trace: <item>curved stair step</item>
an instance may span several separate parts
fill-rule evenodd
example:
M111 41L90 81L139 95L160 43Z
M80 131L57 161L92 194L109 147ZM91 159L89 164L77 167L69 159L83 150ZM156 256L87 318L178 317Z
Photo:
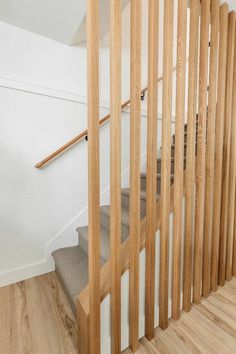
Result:
M55 267L56 273L64 289L66 295L73 311L76 316L77 309L77 298L80 293L85 287L88 283L88 258L87 254L83 251L81 247L75 246L71 247L68 247L56 250L52 253L55 263ZM105 260L101 260L101 264L105 264Z

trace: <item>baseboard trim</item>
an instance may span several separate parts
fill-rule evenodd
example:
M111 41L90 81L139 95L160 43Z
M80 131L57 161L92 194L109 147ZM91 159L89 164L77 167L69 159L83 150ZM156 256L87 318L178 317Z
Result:
M42 260L38 262L30 264L20 267L11 269L11 270L4 272L0 273L0 287L1 287L13 284L22 281L41 275L45 274L54 270L55 268L53 261L50 257L48 260Z

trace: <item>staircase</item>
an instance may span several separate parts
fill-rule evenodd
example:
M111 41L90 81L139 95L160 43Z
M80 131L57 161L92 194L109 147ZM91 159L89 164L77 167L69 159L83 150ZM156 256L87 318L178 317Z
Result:
M69 302L74 313L76 316L77 310L77 300L79 295L88 283L88 226L77 227L78 237L78 246L64 248L54 251L52 255L55 261L55 265L56 273L61 282ZM101 224L101 266L109 259L110 245L110 205L100 206ZM123 188L121 197L122 209L121 217L122 221L121 229L122 241L123 242L129 237L129 212L130 188ZM143 219L146 214L146 173L141 173L141 191L140 195L141 201L141 213L140 218ZM161 172L162 158L157 158L157 201L159 201L161 189ZM171 165L171 184L174 184L174 163L175 141L175 135L173 135L172 139L171 154L172 152ZM187 129L187 125L185 125L185 141L184 156L186 155ZM186 162L186 158L184 157L184 164Z
M157 106L158 40L159 2L152 0L148 1L148 106L147 133L147 173L141 173L140 167L141 155L141 113L140 94L147 92L141 88L142 66L142 0L130 2L131 45L130 60L130 100L121 105L121 23L121 1L111 0L110 91L111 114L99 121L99 1L88 0L87 42L88 54L88 130L77 137L35 166L39 168L76 142L88 135L88 162L89 226L78 227L78 246L61 249L53 252L57 274L59 278L78 321L78 349L83 354L101 354L101 302L110 293L110 317L106 323L110 329L110 353L121 353L122 316L121 301L121 276L129 269L128 305L129 311L128 322L129 334L125 343L133 353L138 350L141 332L148 340L154 339L154 328L159 325L162 330L167 329L170 315L175 320L179 320L181 309L189 313L193 304L200 304L202 297L207 298L211 291L217 291L218 285L222 286L236 274L235 184L236 176L236 54L235 40L236 12L229 12L227 4L220 5L219 0L190 1L190 27L187 26L187 1L178 1L177 22L177 50L175 135L171 137L171 120L173 109L173 69L174 1L168 0L164 1L163 43L162 138L161 158L157 158ZM100 206L99 127L110 118L111 196L111 205ZM120 108L124 108L130 103L130 188L120 188L121 176L121 121ZM154 317L156 286L156 279L159 274L158 324ZM145 293L145 308L140 313L140 275L146 275L141 285ZM145 274L140 272L140 251L145 248ZM173 248L170 247L170 214L173 210ZM156 230L160 230L160 246L156 252ZM186 88L186 49L188 49L188 83ZM139 323L140 314L146 319L142 329ZM161 266L156 270L156 258ZM185 213L182 209L185 195ZM189 48L186 37L189 31ZM186 103L188 127L186 122Z

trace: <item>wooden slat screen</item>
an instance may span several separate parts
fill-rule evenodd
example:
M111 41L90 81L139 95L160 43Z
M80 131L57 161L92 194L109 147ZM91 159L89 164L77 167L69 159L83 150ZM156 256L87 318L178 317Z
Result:
M175 133L174 176L174 221L173 262L172 285L172 316L175 320L179 320L180 314L181 280L181 260L182 238L182 221L183 199L183 177L184 163L183 159L184 153L184 126L185 116L186 76L186 44L187 36L186 38L187 28L187 0L179 0L178 5L178 15L177 38L177 78L176 101Z
M168 325L168 304L169 260L169 229L170 207L170 179L171 175L170 171L171 157L171 131L172 109L172 79L173 57L173 22L174 0L166 0L164 3L164 39L163 62L163 105L162 112L163 116L162 123L162 159L161 182L161 236L160 259L160 278L159 301L159 316L160 326L162 329L166 329Z
M111 267L110 269L111 285L111 353L120 353L121 349L121 109L120 111L121 103L121 0L111 0L110 5L110 99L111 103L110 140L110 182L111 180L110 203L111 212L110 219L110 257Z
M200 6L198 2L199 1L191 0L190 5L190 14L189 59L188 84L188 108L187 131L187 143L186 166L186 191L185 214L185 233L184 256L183 296L183 307L185 311L189 311L191 307L192 269L192 254L194 230L194 217L195 195L194 191L195 189L195 159L196 137L196 124L197 102L197 89L198 67L198 50L199 26Z
M100 353L100 299L97 295L97 291L100 287L100 193L99 170L99 0L88 0L87 17L87 27L88 69L88 130L90 137L88 144L88 193L89 197L88 206L89 230L89 299L90 315L89 338L90 353Z
M159 275L159 324L162 330L167 328L169 315L176 320L180 319L181 310L190 311L193 302L197 304L205 297L236 275L236 61L236 12L229 13L227 4L220 5L220 0L164 0L148 0L148 50L146 54L148 59L147 71L148 89L141 90L141 82L143 66L142 60L143 0L130 0L130 164L129 239L122 245L121 166L121 125L122 51L122 21L121 0L110 0L110 156L110 260L100 272L99 121L99 0L88 0L88 104L89 228L89 284L88 289L89 312L79 301L78 316L82 321L79 328L83 334L87 333L89 337L88 344L79 334L82 354L96 354L101 352L100 327L100 302L109 291L111 295L111 353L121 353L121 276L129 267L129 347L134 352L139 349L140 269L140 245L145 246L145 336L149 341L155 336L156 290L157 279ZM140 191L141 157L141 93L148 91L147 112L147 143L146 194ZM158 112L162 113L161 150L161 175L157 172ZM169 260L170 230L170 215L173 210L173 252ZM158 79L159 61L163 61L163 89L158 91ZM177 45L176 86L173 73L175 40ZM156 254L156 232L160 229L160 254ZM141 221L141 199L146 202L146 217ZM161 9L164 5L163 38L160 39ZM175 114L175 134L172 142L172 118ZM156 257L160 257L160 274L156 273ZM163 40L163 53L159 53L160 40ZM157 184L160 188L160 200L157 202ZM173 92L175 96L175 113L173 113ZM158 98L162 99L162 111L158 104ZM171 188L172 174L174 174L174 184ZM171 294L172 308L168 308ZM185 196L185 211L183 214L183 202ZM173 28L177 19L176 34ZM173 288L169 289L170 276ZM188 13L191 21L188 27ZM183 294L183 305L180 300Z
M219 46L218 73L217 100L216 118L215 127L215 153L214 176L214 184L213 207L212 237L212 248L211 271L211 290L216 291L218 284L218 271L219 251L220 229L220 221L221 205L222 177L223 147L224 125L225 96L226 68L227 46L228 17L228 5L226 4L220 6L220 11Z
M235 22L234 24L234 37L233 35L234 45L233 51L234 56L232 78L233 83L232 84L232 97L231 120L230 147L229 166L229 193L228 208L227 231L226 258L226 280L230 281L232 277L233 252L234 223L235 215L235 191L236 163L235 159L236 157L236 115L235 117L236 111L236 101L235 103L236 95L236 80L235 82L236 76L235 77L236 69L236 46L235 39L236 41L235 30ZM236 21L236 17L234 13L234 18Z
M140 175L141 153L141 102L140 98L141 88L141 29L142 7L142 0L131 0L131 65L130 69L131 73L131 96L130 113L130 206L129 210L130 214L130 268L129 282L130 284L129 293L129 318L130 322L129 331L130 348L135 352L139 346L139 262L140 244L139 240L140 234Z
M158 65L158 41L159 7L159 0L149 0L149 30L148 34L149 38L148 56L148 85L149 89L148 96L148 111L147 134L147 186L146 209L147 219L146 223L147 227L146 234L146 276L145 311L145 334L148 339L152 339L154 335L155 289L155 255L156 221L156 205L157 185L156 181L157 171L157 167L156 163L157 159L157 87Z
M235 13L231 12L229 15L228 26L228 36L226 70L226 84L225 107L224 129L223 152L223 160L222 179L221 212L220 239L219 266L219 285L225 285L226 269L226 258L227 236L228 207L229 187L230 148L231 128L232 101L233 81L234 58L235 32Z
M235 194L236 172L236 52L235 54L236 48L236 37L234 34L234 58L233 81L232 105L231 128L231 137L230 152L230 156L229 187L229 193L228 210L227 233L226 259L226 280L229 281L232 279L233 271L232 266L233 268L233 256L234 234L235 210Z
M206 130L207 108L207 96L208 74L208 60L209 38L210 10L210 0L203 0L201 3L201 19L200 42L199 78L199 96L198 111L197 134L197 148L196 171L196 198L195 221L194 259L193 293L194 302L199 304L202 293L201 285L202 281L202 265L203 245L204 223L204 212L205 190L205 160Z
M204 228L203 251L203 296L208 297L210 293L211 252L212 238L213 195L214 187L214 174L215 130L215 126L217 90L217 71L218 65L217 61L218 57L219 29L219 0L211 0L211 24L210 47L209 94L208 101L207 124L206 152L205 191L205 213Z

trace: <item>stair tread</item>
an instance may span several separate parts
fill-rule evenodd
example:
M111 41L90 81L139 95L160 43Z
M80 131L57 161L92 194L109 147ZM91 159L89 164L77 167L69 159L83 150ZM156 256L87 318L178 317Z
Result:
M147 194L146 190L140 190L140 199L142 200L146 200L147 196ZM130 188L123 188L122 190L122 194L130 195ZM159 198L159 196L161 195L157 194L157 198Z
M146 172L142 172L141 175L142 178L146 178L147 175ZM160 179L161 177L161 173L157 173L157 178ZM171 179L174 179L174 174L169 175L171 176Z
M56 272L62 284L70 304L75 314L76 314L77 304L77 298L80 293L85 287L88 283L88 258L87 254L83 251L81 247L73 246L59 249L53 252L52 255L55 262ZM102 263L106 262L104 259Z
M121 210L121 223L124 225L129 226L129 209L122 207ZM110 217L110 205L104 205L106 206L101 206L100 208L101 214L105 215L106 216Z

